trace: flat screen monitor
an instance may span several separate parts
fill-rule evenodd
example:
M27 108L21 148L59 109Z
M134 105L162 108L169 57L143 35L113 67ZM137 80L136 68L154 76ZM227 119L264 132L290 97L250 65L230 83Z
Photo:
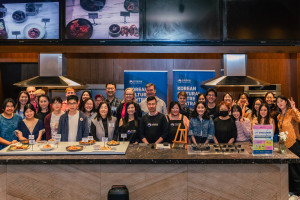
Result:
M65 23L64 38L71 40L136 40L140 39L140 5L139 0L66 0L65 13Z
M146 0L145 5L145 19L146 23L145 32L146 40L161 41L179 41L220 40L221 35L220 32L220 9L219 0Z
M230 41L244 40L253 41L285 41L300 40L300 0L226 0L224 15L224 34L225 40Z
M3 40L58 40L60 35L59 26L59 0L0 0L0 39Z

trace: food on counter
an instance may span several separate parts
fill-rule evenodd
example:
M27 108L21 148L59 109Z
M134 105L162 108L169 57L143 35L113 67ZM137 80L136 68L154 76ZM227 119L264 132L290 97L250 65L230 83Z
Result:
M108 145L112 146L119 145L119 142L114 140L110 140L112 141L107 142L107 146Z
M94 140L89 140L88 142L84 142L80 141L79 143L82 145L90 145L95 144L96 141Z
M54 139L50 139L47 141L56 141Z
M44 145L42 148L48 149L46 148L52 148L52 145L48 144Z
M111 150L111 147L101 147L100 150Z
M75 145L71 145L73 146L68 146L67 149L69 151L79 151L83 149L83 147L81 146Z
M11 145L9 149L10 150L12 151L17 150L24 150L28 149L29 146L28 145L24 145L21 143L18 143Z

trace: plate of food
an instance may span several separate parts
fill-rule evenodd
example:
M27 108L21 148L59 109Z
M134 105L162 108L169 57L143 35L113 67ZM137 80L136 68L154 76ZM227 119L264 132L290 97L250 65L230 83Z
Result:
M38 24L33 23L26 25L24 29L24 35L26 39L43 39L45 35L45 29L40 25Z
M125 0L124 4L124 8L129 12L134 13L138 13L139 11L139 0Z
M27 139L23 140L18 141L23 144L29 144L29 140Z
M116 146L120 144L118 141L112 140L108 142L107 141L107 145L112 146Z
M77 18L68 23L66 27L66 35L67 39L89 39L92 35L93 31L93 27L91 22L88 20L81 18Z
M23 151L28 149L29 147L29 145L23 144L19 142L20 143L16 143L11 145L10 146L8 149L8 151Z
M49 139L48 142L50 144L58 144L58 141L57 141L53 139Z
M17 23L22 23L26 21L27 17L26 13L24 11L18 10L16 11L12 14L12 16L13 20Z
M45 151L50 151L54 149L54 145L50 144L45 144L40 146L40 150Z
M67 146L66 149L68 151L74 152L75 151L79 151L83 150L83 146L79 145L74 145L70 146Z
M95 144L96 141L94 140L88 140L88 142L84 142L80 141L79 144L82 145L91 145Z
M80 0L80 4L83 9L87 11L97 11L101 10L104 6L106 2L106 0Z

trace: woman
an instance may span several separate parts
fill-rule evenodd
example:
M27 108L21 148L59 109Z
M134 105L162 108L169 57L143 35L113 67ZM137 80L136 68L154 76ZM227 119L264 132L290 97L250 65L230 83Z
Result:
M233 105L232 108L232 115L235 121L236 126L237 130L237 136L236 141L239 142L246 142L250 141L251 133L251 123L249 119L244 117L242 117L242 110L240 106L238 105Z
M206 106L204 102L197 102L195 105L191 118L189 122L189 136L190 136L193 143L193 144L197 145L197 143L203 143L208 144L209 140L214 139L214 131L215 133L214 124L212 118L209 117L208 112Z
M127 137L124 140L127 141L130 141L130 143L138 143L139 141L138 132L140 123L140 119L137 114L136 109L137 104L133 103L135 102L129 102L131 103L127 103L125 117L120 119L119 124L118 134L114 136L114 140L123 140L121 137L121 134L127 133Z
M13 99L9 98L7 99L5 99L2 106L3 112L0 116L0 150L9 145L17 142L17 138L14 132L16 129L19 122L20 121L22 121L22 118L18 115L14 113L15 103Z
M248 107L249 103L248 99L249 99L247 94L245 93L241 93L239 96L237 104L241 107L243 115L243 117L248 117L248 114L249 116L252 112L252 110Z
M109 141L113 139L113 137L117 131L117 129L115 125L117 120L116 117L112 116L111 109L107 102L102 102L102 104L101 102L97 111L97 115L96 118L92 119L91 126L91 133L90 131L91 136L93 136L96 141L102 141L103 136L104 137L107 137Z
M45 95L41 95L40 97L39 95L38 102L38 110L36 116L39 119L43 122L44 122L45 117L49 114L51 110L50 109L50 100L49 96Z
M219 108L219 117L218 117L214 119L215 131L215 143L226 143L230 144L234 143L237 137L237 129L235 123L235 122L229 115L229 113L230 105L223 101L222 100L218 106Z
M30 98L29 94L25 91L21 91L18 96L17 99L17 104L15 110L16 114L18 114L23 119L25 119L24 111L24 107L25 105L30 103Z
M140 117L142 116L142 114L140 106L136 103L136 95L133 89L134 88L128 88L124 90L123 101L121 103L117 108L117 114L116 116L118 121L122 118L126 117L125 116L126 111L126 107L127 103L133 102L134 103L138 105L134 106L136 107L137 116Z
M234 103L232 95L230 93L226 92L223 97L223 101L229 104L230 106L231 104L231 108L234 104Z
M273 118L270 117L270 111L268 105L266 103L262 103L259 108L258 117L253 120L252 124L255 125L272 125L273 127L273 136L274 134L275 128L275 124Z
M29 135L34 135L34 140L35 138L36 142L40 141L45 130L44 128L43 130L43 122L40 120L34 117L35 115L35 110L33 105L31 104L26 104L24 108L25 119L19 122L18 125L16 132L19 140L27 140Z
M188 118L184 115L180 114L180 106L178 102L173 101L170 103L169 110L169 115L167 115L168 127L168 137L166 141L166 142L173 143L174 139L175 139L176 133L179 127L179 124L181 124L180 127L182 129L186 129L188 132L189 126L189 122Z
M259 98L256 98L253 102L253 104L252 109L253 109L251 114L249 114L247 118L249 119L251 123L252 123L255 118L257 118L259 110L260 105L263 103L263 100Z
M82 110L83 108L83 104L86 99L91 98L92 98L92 95L90 91L86 90L84 91L83 92L80 98L79 106L79 110Z
M197 96L197 102L204 102L205 103L206 102L206 98L204 93L199 93Z
M274 120L275 127L274 138L274 142L278 142L278 133L279 135L278 122L277 117L279 113L276 105L276 99L275 95L271 92L267 92L265 95L265 99L264 99L267 104L269 108L270 113L270 117Z
M95 118L97 114L95 111L94 113L95 109L95 104L92 98L87 98L83 103L83 107L81 111L85 114L88 120L88 132L90 133L91 124L91 120Z
M180 91L177 96L178 98L178 102L180 105L180 113L184 115L189 119L191 114L191 110L186 104L187 97L187 93L183 91Z
M284 142L286 146L288 149L299 157L300 157L300 143L299 141L300 137L299 132L300 114L299 110L295 107L295 103L293 100L293 98L289 99L283 96L278 96L276 101L277 103L277 107L279 108L278 123L279 132L288 132L287 138L285 142ZM300 166L297 162L296 164L289 164L289 180L290 192L296 193L294 194L298 196L300 195Z
M54 138L57 133L57 131L59 123L60 116L65 113L62 110L62 101L61 97L55 97L53 98L52 99L52 112L47 115L44 120L44 125L46 133L46 140L48 140L52 138Z

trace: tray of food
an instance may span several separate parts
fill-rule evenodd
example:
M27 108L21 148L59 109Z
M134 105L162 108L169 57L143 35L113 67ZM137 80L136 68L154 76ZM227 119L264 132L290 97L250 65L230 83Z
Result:
M97 151L111 151L114 149L110 146L106 146L94 145L94 150Z
M79 145L70 145L72 146L68 146L67 145L66 150L71 152L82 151L83 150L83 146Z
M41 151L50 151L54 149L54 145L50 144L43 144L45 145L41 145L40 148Z
M8 151L23 151L28 149L29 148L29 144L16 143L11 145L10 146L8 149Z
M112 146L116 146L120 144L118 141L112 140L108 142L107 141L107 145Z
M82 145L93 145L97 142L94 140L88 140L88 142L86 142L80 141L79 144Z

